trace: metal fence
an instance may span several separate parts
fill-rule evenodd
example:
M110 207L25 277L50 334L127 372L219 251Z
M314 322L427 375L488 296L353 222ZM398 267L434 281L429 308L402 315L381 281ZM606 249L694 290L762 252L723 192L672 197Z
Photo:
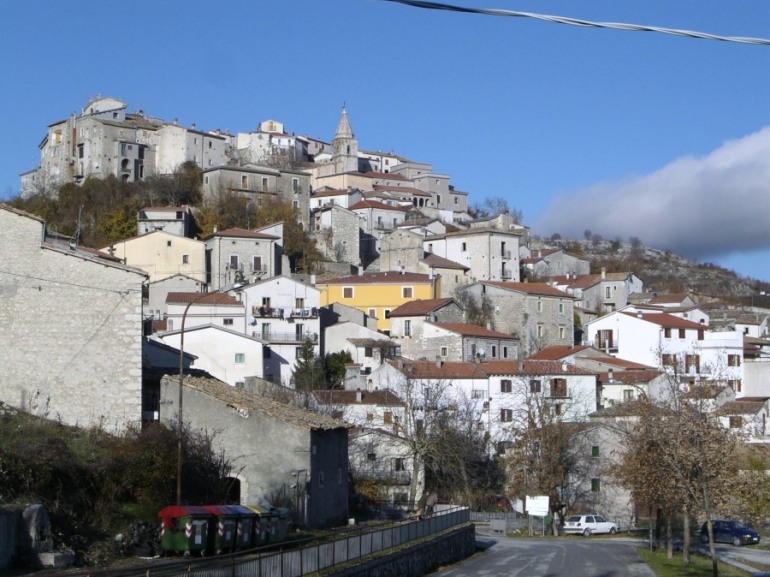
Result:
M299 577L349 563L359 562L368 556L419 540L469 522L470 516L469 509L464 507L443 507L439 505L433 516L420 520L413 520L395 523L383 528L363 527L344 531L341 537L331 541L320 542L316 540L308 544L291 549L275 551L258 551L205 558L188 559L183 561L151 562L143 566L112 570L67 572L56 576L50 574L46 577L134 577ZM286 546L293 545L289 541Z

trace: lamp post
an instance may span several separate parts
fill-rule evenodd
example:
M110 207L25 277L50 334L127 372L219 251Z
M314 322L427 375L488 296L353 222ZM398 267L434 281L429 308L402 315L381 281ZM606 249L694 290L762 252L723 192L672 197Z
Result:
M196 303L212 295L219 293L225 293L243 286L240 282L225 286L216 291L204 293L193 299L187 304L183 312L180 330L179 369L178 413L177 433L178 437L177 457L176 502L178 506L182 504L182 476L183 454L183 390L184 368L184 341L185 323L187 315L191 306Z

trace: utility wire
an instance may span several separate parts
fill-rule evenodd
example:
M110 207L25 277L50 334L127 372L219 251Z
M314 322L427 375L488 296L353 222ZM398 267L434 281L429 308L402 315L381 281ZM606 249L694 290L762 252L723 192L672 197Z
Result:
M495 16L518 17L531 18L548 22L583 27L602 28L631 31L654 32L692 38L738 43L770 46L770 40L760 38L725 36L693 31L623 23L605 22L596 22L574 18L498 9L471 8L423 0L383 0L419 8Z

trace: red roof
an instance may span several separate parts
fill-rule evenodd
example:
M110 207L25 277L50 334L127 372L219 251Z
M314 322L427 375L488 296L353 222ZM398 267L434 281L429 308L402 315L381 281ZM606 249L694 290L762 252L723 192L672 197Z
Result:
M626 312L621 313L633 317L637 317L665 328L677 328L706 330L707 326L691 321L666 313L644 313L640 312L636 313Z
M402 273L398 271L384 271L386 272L366 273L359 275L352 275L330 279L325 281L318 281L316 285L338 285L361 284L402 284L421 283L428 284L433 282L429 275L416 273L406 272Z
M203 293L187 292L168 292L166 299L166 304L189 304L194 303L204 305L242 305L238 300L222 292Z
M560 360L573 354L590 348L589 346L577 345L553 345L545 348L529 356L528 359L533 360Z
M437 268L454 269L467 271L471 268L461 264L437 255L433 253L428 253L422 260L424 264Z
M458 323L436 322L435 325L445 329L462 335L463 336L473 336L513 340L520 340L516 336L487 329L477 325L466 323Z
M219 237L251 238L270 240L276 240L280 238L273 235L268 235L263 233L237 227L233 227L225 230L214 232L206 238Z
M545 360L526 360L519 362L517 361L491 360L480 363L480 367L489 374L505 375L509 374L530 375L594 375L597 373L592 371L578 367L572 364L559 361Z
M443 298L439 299L418 299L403 304L390 312L390 317L422 316L442 307L451 302L453 302L453 298Z
M404 402L393 392L388 389L370 391L364 390L360 391L342 390L317 390L312 393L319 403L332 405L335 404L357 405L355 404L370 405L403 406ZM360 392L361 400L359 401L357 396Z
M358 202L347 208L351 211L361 209L378 209L402 212L407 212L408 209L402 207L390 205L378 201L365 199Z

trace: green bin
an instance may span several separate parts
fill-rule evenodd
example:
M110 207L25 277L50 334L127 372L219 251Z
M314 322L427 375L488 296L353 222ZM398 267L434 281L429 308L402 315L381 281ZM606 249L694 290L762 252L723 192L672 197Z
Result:
M189 506L170 506L159 511L158 516L162 519L161 526L161 547L165 553L173 552L180 553L187 557L195 552L199 552L201 556L205 556L208 539L208 529L212 514L203 507Z
M209 533L209 540L210 548L216 555L226 551L231 551L235 549L235 545L237 532L238 512L231 510L229 506L222 506L206 505L201 508L208 511L212 516L212 523Z

